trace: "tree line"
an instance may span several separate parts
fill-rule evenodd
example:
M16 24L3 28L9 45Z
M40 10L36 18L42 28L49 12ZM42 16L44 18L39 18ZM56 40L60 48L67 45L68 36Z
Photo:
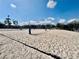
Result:
M66 24L62 23L57 23L56 25L50 24L42 25L44 24L40 25L30 25L29 27L29 24L27 25L21 25L23 26L18 25L18 21L14 20L11 22L11 19L9 15L8 15L4 22L5 23L1 23L0 21L0 28L15 29L26 29L30 27L31 28L34 29L53 29L53 28L57 29L61 29L73 31L79 31L79 21L76 21L76 20L72 22ZM12 24L13 22L13 26Z

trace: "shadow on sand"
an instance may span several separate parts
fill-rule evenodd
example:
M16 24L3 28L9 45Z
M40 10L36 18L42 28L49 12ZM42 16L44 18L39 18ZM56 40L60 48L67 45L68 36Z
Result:
M8 38L12 40L20 43L28 47L38 51L44 54L52 57L53 58L57 59L61 59L62 58L58 56L50 53L45 52L41 50L39 50L39 49L26 44L27 43L24 43L20 41L14 39L3 34L0 34L0 35ZM37 35L36 33L35 35ZM33 33L33 35L34 35L34 34Z
M31 33L30 35L36 36L40 35L45 34L46 31L39 33Z
M30 35L37 36L42 34L43 33L36 34L35 32L34 34L30 34Z

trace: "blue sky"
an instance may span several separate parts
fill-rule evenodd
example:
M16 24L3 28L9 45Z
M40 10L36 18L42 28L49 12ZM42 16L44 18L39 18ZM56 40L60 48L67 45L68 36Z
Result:
M0 0L0 18L2 22L3 18L4 20L6 16L9 15L10 15L12 19L15 19L21 22L24 22L30 20L35 20L42 19L40 20L50 17L55 18L55 23L57 20L58 22L60 18L62 20L60 21L64 20L68 21L67 20L79 18L79 0ZM53 2L47 6L47 5L49 2L49 1Z

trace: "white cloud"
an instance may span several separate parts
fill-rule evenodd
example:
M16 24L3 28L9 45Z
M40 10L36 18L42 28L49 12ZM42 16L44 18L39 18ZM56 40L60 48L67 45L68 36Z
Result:
M34 20L30 21L30 24L33 25L41 25L50 24L52 22L47 20L43 21L32 21Z
M23 25L28 25L30 23L28 22L21 22L18 24L22 26Z
M48 17L47 20L54 21L56 19L52 17Z
M32 20L29 22L30 21L26 22L22 22L18 25L28 25L30 23L32 25L42 25L51 24L55 24L51 21L46 20L42 21L36 21Z
M71 19L66 22L69 23L70 23L76 20L75 18L73 19Z
M64 19L60 19L58 23L65 23L67 21Z
M54 8L57 4L57 2L53 0L49 0L47 4L47 7L50 8Z
M51 24L51 21L49 20L45 20L44 23L47 24Z
M16 8L16 5L12 3L9 5L13 8Z
M49 17L43 20L32 20L25 22L21 22L20 25L28 25L30 23L32 25L43 25L50 24L55 25L55 23L53 21L56 19L52 17Z
M42 25L50 24L55 25L55 23L50 20L46 20L42 21L39 21L39 24Z
M30 23L32 25L37 25L38 24L37 21L31 20Z

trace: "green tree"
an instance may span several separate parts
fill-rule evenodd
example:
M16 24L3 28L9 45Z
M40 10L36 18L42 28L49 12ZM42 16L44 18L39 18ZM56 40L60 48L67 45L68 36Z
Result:
M14 20L13 23L16 27L18 25L18 21Z
M8 26L9 27L10 27L12 23L11 22L10 16L9 14L4 22L6 26L7 24Z
M76 20L72 22L67 24L67 25L70 31L71 29L73 31L78 29L79 27L79 21L76 21Z
M64 24L60 23L57 23L56 27L60 29L64 29Z

